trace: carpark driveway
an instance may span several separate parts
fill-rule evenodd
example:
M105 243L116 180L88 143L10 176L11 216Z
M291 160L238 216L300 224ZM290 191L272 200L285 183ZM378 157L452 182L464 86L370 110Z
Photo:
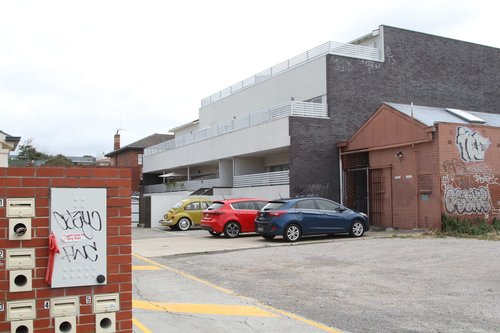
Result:
M134 259L134 265L151 265L170 275L160 281L158 271L134 271L135 300L154 299L164 312L152 311L142 303L135 303L134 315L137 324L147 325L156 321L151 317L162 313L163 330L151 329L152 332L280 332L284 330L295 332L500 332L500 242L460 239L390 237L392 234L374 233L360 239L341 237L315 237L290 245L279 240L267 242L253 236L235 239L216 239L198 229L186 233L134 230L134 253L140 253ZM192 312L176 312L180 304L200 304L229 305L228 312L201 314L199 308ZM206 250L205 243L199 240L221 242L219 249ZM146 251L153 243L159 248L157 255ZM255 309L277 316L253 315ZM195 250L180 250L190 248L187 243L195 244ZM151 285L159 286L156 291L147 290ZM183 253L175 253L173 243L182 244L174 247ZM147 239L148 246L144 247L141 238ZM235 315L234 309L242 309L242 313ZM231 304L244 306L231 309ZM199 290L207 288L207 294Z

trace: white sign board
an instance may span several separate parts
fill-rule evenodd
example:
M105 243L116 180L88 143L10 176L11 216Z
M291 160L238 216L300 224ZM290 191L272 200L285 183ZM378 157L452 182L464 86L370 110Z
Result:
M107 242L106 189L102 188L51 188L50 203L50 228L55 237L59 253L55 252L51 283L51 287L64 287L98 285L107 284Z

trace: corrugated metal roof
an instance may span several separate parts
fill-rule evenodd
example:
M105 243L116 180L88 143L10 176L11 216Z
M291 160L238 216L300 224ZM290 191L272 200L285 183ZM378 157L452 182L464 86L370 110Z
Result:
M460 117L455 114L450 112L445 108L412 105L393 103L385 103L398 111L403 113L410 117L412 117L423 124L429 126L433 126L434 124L443 122L465 124L478 124L477 122L465 120L463 117ZM464 110L460 110L466 112L485 121L484 125L500 127L500 115L498 114L480 112Z

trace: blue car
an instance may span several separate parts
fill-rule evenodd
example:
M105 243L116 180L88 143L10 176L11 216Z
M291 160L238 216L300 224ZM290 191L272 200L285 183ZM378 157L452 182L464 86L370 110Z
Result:
M369 221L366 214L349 209L333 201L327 199L316 197L284 199L270 201L258 212L255 222L255 231L266 239L272 239L276 236L282 236L286 241L293 242L299 240L302 235L349 233L353 237L361 237L365 231L369 230Z

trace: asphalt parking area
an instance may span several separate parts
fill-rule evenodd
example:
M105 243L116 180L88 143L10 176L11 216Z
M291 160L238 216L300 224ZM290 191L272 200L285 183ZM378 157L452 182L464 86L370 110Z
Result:
M176 328L184 332L199 331L230 332L241 331L274 332L270 322L284 320L278 325L292 332L339 331L348 332L497 332L500 325L500 278L500 247L498 242L477 240L422 238L394 238L390 235L378 234L356 239L341 237L321 237L305 240L293 245L278 241L263 245L258 236L241 239L212 239L195 230L182 235L170 234L163 238L172 238L170 244L177 238L185 238L184 244L197 244L197 237L228 244L241 241L260 243L260 247L241 248L212 251L203 251L204 243L199 241L199 247L183 254L172 254L169 247L165 248L169 254L134 259L134 265L152 265L147 259L162 266L162 279L157 271L134 270L135 298L158 302L170 312L153 311L135 307L134 316L147 326L156 315L175 317L176 326L183 322L185 326ZM190 313L178 314L172 306L179 304L202 304L237 305L246 311L254 306L279 317L252 316L247 313L243 316ZM152 298L142 293L143 284L160 286ZM150 236L148 244L169 244ZM170 323L169 319L161 317L160 322ZM134 246L134 253L145 249ZM152 328L150 332L168 332ZM211 290L206 295L199 288ZM134 233L134 244L139 240ZM206 329L210 323L215 329Z

